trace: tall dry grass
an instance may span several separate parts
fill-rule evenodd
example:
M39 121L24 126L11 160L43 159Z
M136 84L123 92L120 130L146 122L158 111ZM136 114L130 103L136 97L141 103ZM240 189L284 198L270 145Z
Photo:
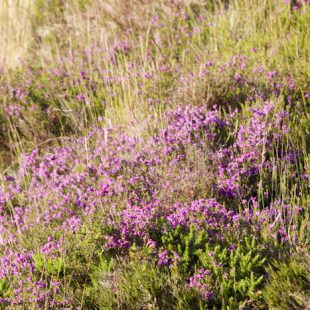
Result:
M34 2L33 0L2 0L0 3L0 67L14 67L24 58L31 43L32 38L31 23L31 13L33 8Z
M93 44L104 46L107 41L112 41L121 33L125 33L132 28L147 29L151 15L159 8L167 10L169 6L169 1L130 0L126 1L120 0L85 0L81 1L75 0L62 1L54 0L1 0L0 5L0 64L1 68L15 67L30 56L41 64L52 61L71 51L91 49Z

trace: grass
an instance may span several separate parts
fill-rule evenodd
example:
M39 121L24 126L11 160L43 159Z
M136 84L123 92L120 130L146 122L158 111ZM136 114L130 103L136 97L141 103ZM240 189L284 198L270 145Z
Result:
M1 51L3 74L0 80L0 259L3 267L0 273L0 308L15 307L34 309L285 309L305 309L309 303L309 164L309 36L310 10L306 1L298 1L291 4L281 0L191 1L158 2L138 1L43 1L37 0L32 2L2 2L1 38L5 43Z
M0 53L1 69L18 66L27 51L32 39L30 13L32 9L32 0L7 0L1 2L0 13L1 48Z

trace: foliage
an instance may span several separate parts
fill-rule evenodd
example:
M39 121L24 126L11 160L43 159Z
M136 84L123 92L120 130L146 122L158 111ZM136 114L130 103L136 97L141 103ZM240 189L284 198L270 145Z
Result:
M287 262L274 262L268 269L270 279L269 277L268 283L264 289L264 297L270 309L305 309L309 304L310 276L310 272L309 257L303 253L300 257L292 258Z
M296 1L290 5L283 0L253 1L210 1L206 4L180 1L141 4L137 14L146 7L144 18L123 20L124 16L120 16L113 34L103 42L102 29L112 15L97 1L37 1L33 22L34 43L20 69L8 71L0 79L0 146L1 150L0 213L0 308L73 309L265 309L303 309L309 300L309 260L306 254L309 243L309 163L309 45L309 6L307 1ZM129 11L131 3L119 10Z

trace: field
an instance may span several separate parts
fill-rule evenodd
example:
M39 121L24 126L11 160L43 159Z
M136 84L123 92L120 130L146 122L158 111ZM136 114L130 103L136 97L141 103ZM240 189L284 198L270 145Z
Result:
M310 7L308 0L210 0L206 1L182 0L67 0L5 0L0 5L0 309L158 309L162 310L177 309L310 309L309 207L310 203Z

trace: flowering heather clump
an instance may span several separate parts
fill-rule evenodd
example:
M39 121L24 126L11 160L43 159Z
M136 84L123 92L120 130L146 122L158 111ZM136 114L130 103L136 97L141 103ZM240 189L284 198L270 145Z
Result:
M308 268L309 218L309 85L301 61L307 62L308 48L305 43L307 36L300 30L309 22L309 9L306 0L291 4L270 0L260 15L261 3L253 3L253 8L230 2L202 5L177 1L156 11L146 31L135 26L130 30L119 30L118 38L102 46L102 40L93 42L91 48L73 50L63 43L64 54L42 66L33 66L28 59L18 71L9 72L0 82L1 97L0 116L1 157L0 210L0 309L30 308L41 309L257 309L280 306L284 309L304 309L310 297L309 278L299 276ZM275 288L293 292L287 279L296 284L298 294L279 301ZM277 30L280 23L285 34L268 31L273 27ZM235 13L246 24L240 25ZM294 34L298 40L288 40ZM249 23L251 15L255 24ZM252 30L249 37L247 26Z

